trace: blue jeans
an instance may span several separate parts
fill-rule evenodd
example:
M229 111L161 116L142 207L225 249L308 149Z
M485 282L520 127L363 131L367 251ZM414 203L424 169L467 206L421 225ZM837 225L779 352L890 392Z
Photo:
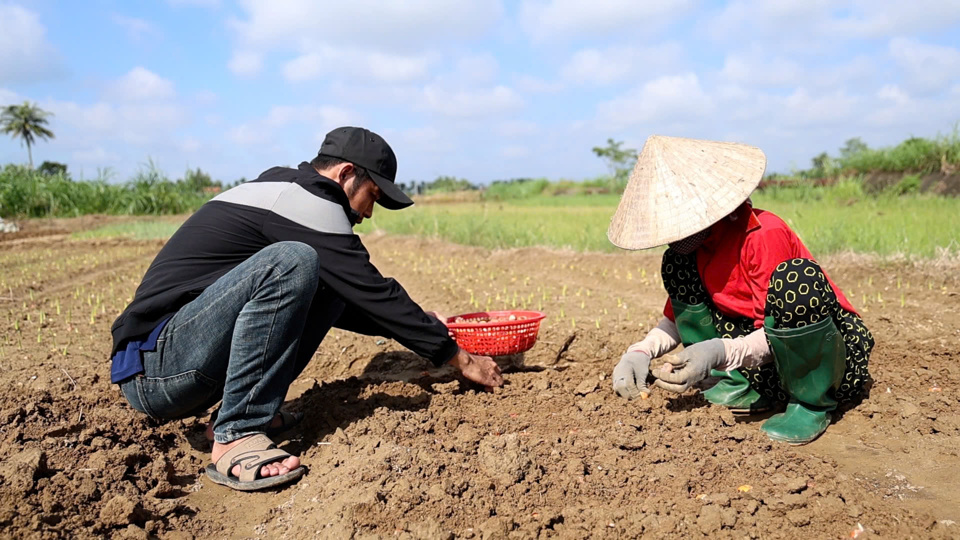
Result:
M158 338L156 351L144 351L143 356L145 373L123 383L120 387L132 407L160 421L199 415L222 400L214 428L215 442L226 443L256 433L262 433L279 410L289 386L307 364L327 332L342 312L344 303L319 283L319 258L313 247L297 242L281 242L270 245L241 263L204 290L201 295L178 311L169 321Z

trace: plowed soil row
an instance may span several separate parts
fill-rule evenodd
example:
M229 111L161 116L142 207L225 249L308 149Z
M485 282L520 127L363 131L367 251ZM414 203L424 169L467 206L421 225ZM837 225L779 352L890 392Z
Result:
M62 235L0 245L0 537L35 538L75 537L402 538L612 538L657 537L846 538L862 527L861 538L960 538L960 487L954 477L960 465L960 300L956 266L882 264L868 258L836 257L820 261L861 311L878 341L870 366L875 382L866 401L846 410L822 438L803 448L770 443L758 429L764 418L736 419L694 392L678 397L657 392L647 401L625 402L610 390L609 373L623 351L657 321L664 301L657 254L585 254L537 249L490 251L413 238L367 237L374 262L386 275L395 276L424 307L452 315L486 309L533 308L547 313L537 344L526 355L501 358L507 386L489 394L385 340L334 330L289 394L286 408L307 412L305 423L278 440L283 448L299 454L310 472L296 485L268 493L241 494L213 484L201 475L210 451L202 433L206 417L155 425L131 409L108 379L109 325L128 301L159 243L123 241L77 242Z

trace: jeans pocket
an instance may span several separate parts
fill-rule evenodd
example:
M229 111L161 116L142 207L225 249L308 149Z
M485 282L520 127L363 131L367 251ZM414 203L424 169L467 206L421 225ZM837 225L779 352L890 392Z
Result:
M213 393L219 388L219 383L197 370L191 370L173 376L163 377L144 377L137 379L139 399L145 413L154 418L164 420L169 420L199 415L206 408Z

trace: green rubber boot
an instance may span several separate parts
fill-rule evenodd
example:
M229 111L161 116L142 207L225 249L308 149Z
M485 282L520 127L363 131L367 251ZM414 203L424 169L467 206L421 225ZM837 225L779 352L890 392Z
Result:
M770 410L772 406L771 400L750 387L748 380L739 369L727 372L716 370L711 370L711 376L717 376L722 378L714 386L703 392L703 396L712 403L728 407L732 413L745 415L758 414Z
M721 379L714 386L703 392L703 396L711 403L728 407L735 414L750 414L762 412L770 409L770 401L751 388L745 376L739 370L729 371L711 370L710 376ZM676 322L682 343L686 346L706 340L720 337L714 324L712 314L705 303L690 305L671 299Z
M719 337L713 321L713 316L707 304L703 303L690 305L671 299L671 303L682 344L686 347L692 344Z
M769 339L779 375L790 400L785 413L774 415L760 427L771 439L795 445L810 443L826 430L832 419L831 412L836 409L837 402L831 395L841 382L845 367L846 350L842 337L832 319L828 318L806 327L789 329L774 329L772 317L765 319L765 331Z

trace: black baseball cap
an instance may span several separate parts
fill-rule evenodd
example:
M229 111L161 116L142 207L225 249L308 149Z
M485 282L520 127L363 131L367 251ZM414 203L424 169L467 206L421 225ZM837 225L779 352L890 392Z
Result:
M386 209L401 209L412 205L413 201L395 184L397 160L394 152L382 137L366 129L357 127L340 127L331 131L326 135L318 153L324 156L342 159L367 170L383 194L377 202Z

